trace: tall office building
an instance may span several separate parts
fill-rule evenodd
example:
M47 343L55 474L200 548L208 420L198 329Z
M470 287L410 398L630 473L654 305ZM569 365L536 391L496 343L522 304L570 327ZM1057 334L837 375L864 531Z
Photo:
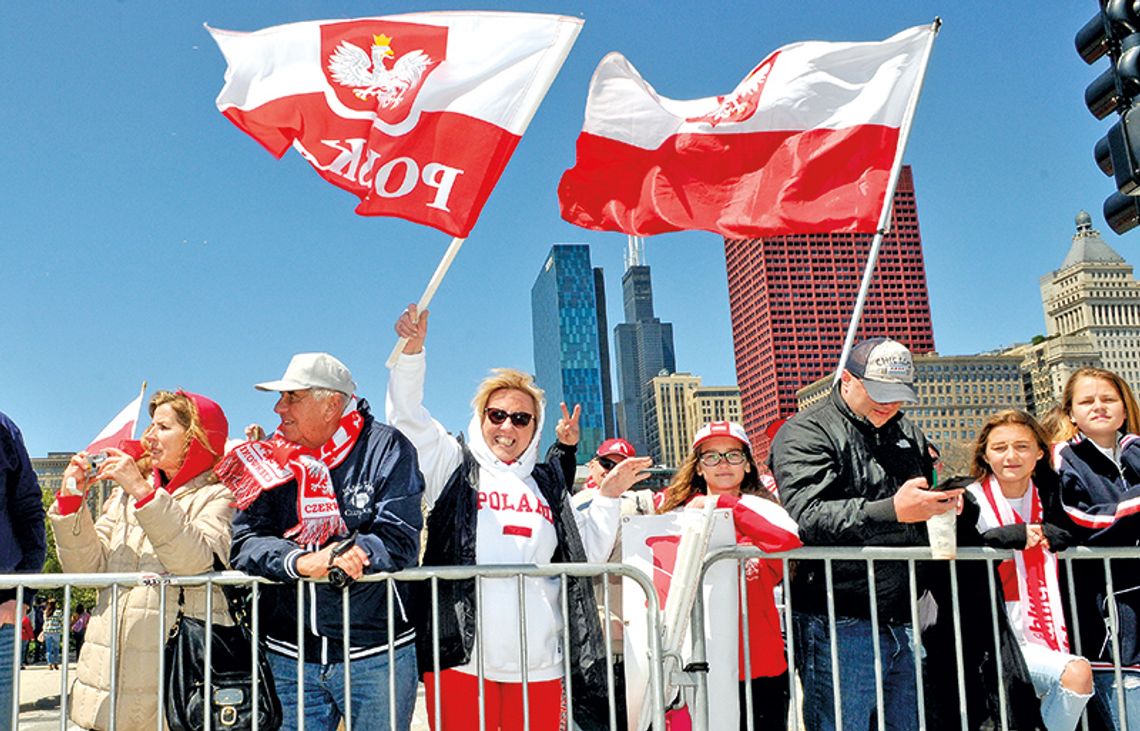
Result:
M623 299L625 322L617 325L614 330L618 384L617 433L632 443L640 454L646 452L649 446L648 423L645 412L645 403L650 396L649 381L662 373L673 373L676 369L672 324L663 322L654 315L650 268L644 261L643 244L641 238L630 236L625 259L626 268L622 278Z
M812 234L725 241L725 249L738 385L741 391L745 425L761 457L768 452L764 428L775 419L795 413L797 390L834 371L852 313L872 240L873 234ZM902 167L893 205L892 231L884 238L855 341L885 334L907 345L915 354L933 351L934 343L912 173L909 166Z
M581 407L580 426L581 436L577 453L579 463L587 462L606 435L606 421L612 422L611 404L604 397L603 379L608 380L610 373L602 368L602 345L605 334L600 328L599 302L604 306L604 296L597 293L596 281L600 278L591 266L588 244L557 244L552 247L532 288L532 322L535 370L538 385L545 390L547 402L541 438L544 444L551 444L555 438L554 429L561 415L560 402Z
M645 406L648 446L646 451L656 463L677 468L688 454L695 434L702 426L711 421L740 421L740 392L733 386L703 386L701 377L686 373L673 373L656 376L650 380Z
M1068 253L1059 269L1042 277L1040 284L1047 336L1076 345L1083 345L1094 353L1099 353L1102 366L1124 378L1135 391L1140 384L1140 283L1133 277L1133 267L1108 245L1093 227L1089 214L1082 210L1076 217L1076 230Z

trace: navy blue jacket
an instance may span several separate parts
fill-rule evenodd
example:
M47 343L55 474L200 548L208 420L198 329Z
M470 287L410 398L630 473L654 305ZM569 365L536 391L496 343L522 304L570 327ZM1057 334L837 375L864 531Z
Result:
M0 473L2 477L3 499L0 503L0 574L23 573L39 573L42 569L46 553L45 513L42 502L42 495L19 429L6 415L0 412ZM0 604L16 596L15 589L0 589Z
M422 524L421 500L424 487L414 448L408 439L393 428L374 420L366 401L359 399L358 408L364 419L362 434L345 460L330 472L340 510L349 531L357 531L357 544L367 552L370 562L365 573L392 572L417 565ZM270 650L297 658L297 557L321 547L303 547L281 536L298 523L296 482L289 482L268 490L235 518L231 559L234 569L286 583L261 589L260 621ZM322 582L305 585L305 662L342 663L342 592ZM352 660L370 656L388 649L387 591L385 582L356 582L350 590L350 643ZM395 582L393 629L396 647L414 641L407 582Z
M1077 543L1093 546L1140 546L1140 438L1127 434L1121 441L1120 468L1089 440L1083 438L1058 446L1054 452L1054 462L1061 479L1061 500L1067 514L1076 526L1074 532ZM1077 600L1080 652L1093 662L1112 663L1112 649L1107 632L1106 579L1103 562L1099 560L1075 561L1072 581ZM1126 666L1140 665L1140 590L1140 559L1114 559L1110 561L1116 607L1119 616L1121 663Z

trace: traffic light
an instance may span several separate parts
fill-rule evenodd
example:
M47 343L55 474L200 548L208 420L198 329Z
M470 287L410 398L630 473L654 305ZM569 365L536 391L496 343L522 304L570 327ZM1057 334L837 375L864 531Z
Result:
M1118 192L1106 199L1104 206L1105 219L1116 233L1123 234L1140 224L1140 197L1140 172L1140 48L1140 0L1102 0L1100 11L1076 34L1075 43L1077 52L1085 62L1091 64L1107 55L1111 65L1087 87L1085 94L1086 106L1096 119L1104 119L1115 111L1120 117L1094 148L1094 159L1102 172L1115 178Z

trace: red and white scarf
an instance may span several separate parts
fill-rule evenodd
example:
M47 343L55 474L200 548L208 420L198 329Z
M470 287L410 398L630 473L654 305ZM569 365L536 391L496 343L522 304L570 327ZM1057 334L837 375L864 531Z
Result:
M1056 651L1068 652L1069 648L1059 585L1056 555L1039 544L1032 549L1016 551L1012 560L1003 561L999 566L1007 612L1024 641L1044 646ZM983 531L1002 526L1025 523L1041 525L1042 507L1038 491L1031 480L1028 490L1031 506L1028 522L1016 512L1003 494L995 478L991 475L979 483L975 483L968 488L975 496L980 508L978 528Z
M243 511L264 492L294 479L297 483L297 513L300 518L298 524L284 533L284 537L293 539L300 545L323 544L333 537L346 534L347 528L341 515L330 471L342 463L353 448L362 431L364 418L355 408L342 417L337 430L329 440L317 450L284 440L279 430L269 440L245 443L233 449L215 468L215 472L222 483L231 489L235 497L234 505Z

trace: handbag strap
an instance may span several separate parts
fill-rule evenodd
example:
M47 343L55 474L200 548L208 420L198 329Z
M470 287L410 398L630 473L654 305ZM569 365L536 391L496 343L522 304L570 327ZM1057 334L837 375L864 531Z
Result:
M237 587L226 585L218 585L225 598L227 611L234 624L248 630L249 624L249 619L245 601ZM175 619L176 626L184 615L185 609L185 595L184 588L179 584L178 601L178 612ZM214 562L213 567L213 572L222 572L226 570L224 565L215 553L213 557Z

